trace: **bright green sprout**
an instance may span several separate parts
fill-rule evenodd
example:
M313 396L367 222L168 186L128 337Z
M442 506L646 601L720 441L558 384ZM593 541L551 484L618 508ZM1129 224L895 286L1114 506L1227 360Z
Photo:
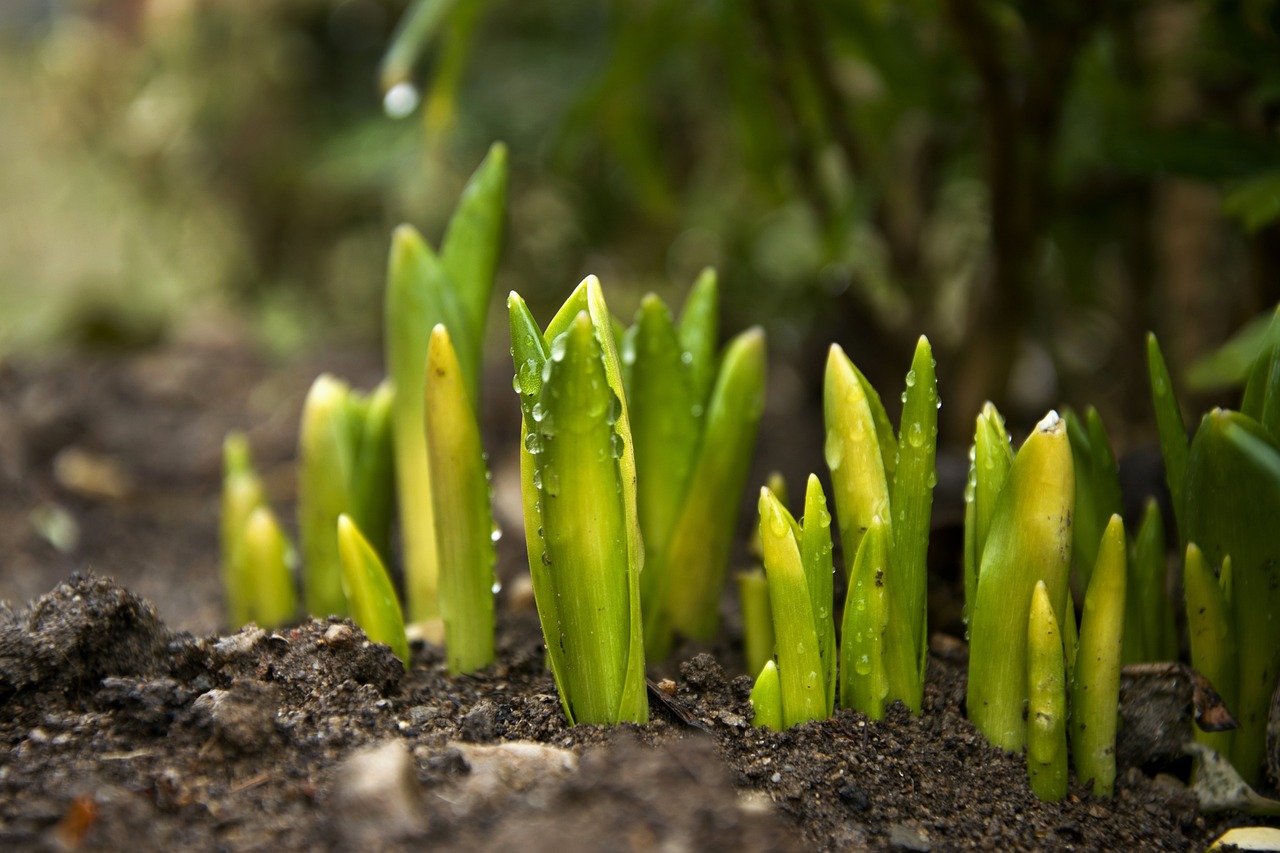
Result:
M379 556L349 516L342 514L337 521L337 539L342 571L342 582L354 621L373 642L386 644L408 670L411 663L401 607L390 578Z
M1071 747L1076 775L1082 781L1091 781L1094 796L1111 797L1116 773L1115 741L1118 716L1122 644L1125 624L1126 580L1126 543L1124 525L1119 515L1113 515L1101 538L1097 559L1085 599L1071 685Z
M224 441L224 474L221 515L222 578L229 622L234 629L252 622L264 627L274 627L288 622L296 616L296 595L290 566L294 561L293 550L265 499L263 485L253 466L247 441L241 433L230 433Z
M1076 590L1088 589L1090 574L1096 562L1100 539L1111 517L1123 511L1118 469L1103 422L1095 409L1089 406L1082 420L1070 409L1064 413L1072 454L1076 488L1076 502L1073 520L1073 559L1079 582Z
M570 723L644 722L648 718L639 582L644 556L636 505L636 465L619 358L610 315L597 279L590 277L578 287L542 333L517 293L508 298L516 386L523 416L521 466L527 544L534 591L553 674Z
M247 586L247 619L264 628L278 627L291 621L296 616L297 604L293 576L289 566L292 549L271 509L263 503L254 509L247 520L237 559L243 566L243 577Z
M810 594L810 582L801 550L802 531L788 512L766 488L762 488L759 505L761 538L776 636L777 666L782 702L782 722L785 729L806 721L827 719L832 709L828 701L827 672L834 673L834 659L823 661L821 637L825 634ZM826 619L830 620L829 606Z
M886 585L890 549L886 527L879 516L874 516L860 545L849 584L843 619L840 682L841 706L861 711L876 720L882 720L890 689L886 648L894 641L890 632L904 633L891 622L888 592ZM914 646L900 637L897 642L908 649Z
M877 516L885 528L891 547L883 580L887 593L890 623L895 629L885 637L884 657L887 662L888 700L900 699L915 713L922 705L927 641L927 552L933 492L936 482L937 411L940 403L931 348L927 339L920 337L906 378L900 429L895 437L878 394L837 345L830 349L824 383L825 451L832 478L847 577L851 577L862 540Z
M1153 497L1147 501L1137 533L1132 542L1125 623L1123 660L1124 664L1151 661L1171 661L1176 659L1178 651L1173 605L1167 590L1167 564L1164 520L1158 504Z
M1028 701L1027 706L1027 765L1031 789L1042 801L1059 801L1066 795L1068 781L1067 704L1063 641L1045 583L1037 580L1030 605L1026 632Z
M426 436L433 494L450 496L436 506L440 577L440 605L443 618L446 656L450 673L472 672L494 662L494 567L496 560L489 482L476 417L462 380L459 363L445 326L434 327L429 344L425 394Z
M370 529L369 539L384 556L388 550L391 498L391 453L389 415L392 404L390 389L384 385L367 397L354 393L346 383L324 374L315 380L304 404L299 441L298 486L298 520L303 563L305 604L309 614L347 614L347 604L342 588L338 547L333 531L339 514L348 513L361 527Z
M1025 744L1024 710L1028 695L1026 629L1032 594L1037 582L1044 581L1055 617L1066 612L1072 537L1071 518L1074 505L1074 478L1071 451L1063 421L1052 411L1037 426L1017 454L997 498L988 536L980 553L975 600L968 603L970 644L968 716L993 744L1010 751L1020 751ZM978 468L975 475L980 482L985 470Z
M1014 457L1012 446L1002 417L992 403L986 402L977 419L975 430L975 442L970 451L970 467L965 492L965 535L964 539L965 623L969 624L969 609L977 600L977 581L980 557L989 534L998 496L1003 489ZM966 640L969 632L966 626Z
M484 329L501 242L507 183L507 156L505 147L496 143L466 186L444 235L440 254L435 253L413 228L403 225L394 233L390 255L385 310L386 362L396 392L392 425L409 620L428 630L440 617L436 509L424 435L424 380L431 329L442 322L449 331L470 401L477 401Z
M766 663L773 660L776 644L766 576L762 568L747 570L736 575L743 624L744 654L748 671L759 672Z
M1233 712L1236 707L1233 703L1238 695L1238 658L1234 626L1231 617L1231 558L1224 560L1220 574L1215 574L1198 547L1192 543L1187 546L1184 564L1184 578L1188 632L1192 666L1209 680ZM1224 756L1230 755L1234 731L1206 732L1197 727L1194 732L1197 741Z
M781 685L778 670L774 661L770 659L762 667L753 687L750 698L754 710L753 725L779 731L784 730Z
M764 333L755 327L732 340L717 361L718 310L716 277L710 269L702 274L687 299L678 326L659 297L650 294L643 300L634 325L626 332L622 350L627 403L635 445L639 520L645 544L646 566L640 580L647 654L655 659L666 656L675 632L706 641L718 631L718 610L740 504L728 496L740 494L745 486L763 403L765 367Z
M1280 545L1271 528L1280 512L1280 344L1268 342L1248 373L1242 413L1217 409L1204 416L1189 447L1168 373L1154 337L1148 337L1148 349L1153 395L1166 471L1178 521L1180 542L1196 545L1207 566L1223 566L1230 557L1230 590L1224 592L1226 620L1237 651L1234 674L1219 668L1221 684L1206 672L1241 728L1214 739L1247 783L1255 786L1261 777L1270 699L1280 673L1280 559ZM1220 627L1200 626L1200 661L1220 658L1205 645L1226 635ZM1191 620L1193 663L1197 664L1197 618ZM1199 582L1201 607L1211 600L1207 582ZM1187 593L1190 608L1193 578L1187 566Z

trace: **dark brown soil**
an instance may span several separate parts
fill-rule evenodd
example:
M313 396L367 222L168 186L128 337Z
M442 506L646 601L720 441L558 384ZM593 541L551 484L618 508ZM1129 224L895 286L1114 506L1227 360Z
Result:
M416 645L410 672L347 622L314 621L272 634L251 629L220 637L215 533L219 445L226 428L249 428L257 456L281 507L292 490L289 469L297 407L314 373L329 367L364 385L376 379L376 358L356 354L269 371L237 347L220 346L134 359L0 368L0 597L19 602L53 589L23 609L0 611L0 850L373 850L377 849L690 850L946 850L959 849L1198 850L1242 816L1202 815L1180 782L1176 743L1188 723L1184 696L1158 707L1140 684L1126 687L1128 739L1115 799L1100 801L1076 787L1062 804L1042 804L1028 791L1022 759L991 749L964 719L963 646L939 636L930 664L924 713L912 718L899 705L879 724L850 711L779 734L750 727L749 679L727 675L737 669L731 622L713 656L684 648L665 671L676 683L652 689L653 722L643 727L566 727L542 654L535 617L519 592L520 542L504 539L498 663L475 676L448 678L437 650ZM76 523L76 541L49 531L50 511Z

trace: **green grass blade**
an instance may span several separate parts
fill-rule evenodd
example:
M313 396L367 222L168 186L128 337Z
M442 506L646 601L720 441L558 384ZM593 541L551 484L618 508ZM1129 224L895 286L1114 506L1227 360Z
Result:
M1210 681L1232 714L1238 711L1238 680L1236 635L1232 625L1230 602L1219 579L1197 545L1191 543L1187 546L1184 567L1184 580L1188 633L1192 666ZM1235 731L1205 732L1197 727L1194 733L1197 741L1229 758ZM1226 582L1230 570L1224 564L1222 578Z
M1132 548L1129 593L1126 598L1126 623L1124 635L1124 662L1171 661L1177 659L1177 640L1172 605L1167 590L1167 560L1164 521L1158 503L1152 497L1147 502Z
M1147 339L1148 368L1152 391L1153 404L1167 481L1175 514L1175 519L1180 540L1184 544L1188 541L1186 532L1185 505L1187 466L1189 449L1186 429L1170 375L1156 337L1149 332Z
M461 368L444 325L434 327L429 344L425 396L425 429L433 494L450 496L436 505L437 537L440 571L440 607L444 623L447 663L451 674L477 671L494 661L494 568L496 556L492 533L494 526L489 497L489 485L476 418L462 380Z
M335 533L338 516L351 511L351 483L353 478L356 429L347 384L326 374L315 379L304 404L299 442L298 495L298 525L303 564L305 606L309 614L317 616L348 614L348 606L342 587L342 572Z
M1113 515L1104 532L1098 550L1098 558L1085 599L1071 690L1071 738L1076 776L1083 781L1091 781L1094 796L1110 797L1113 793L1116 770L1115 739L1117 726L1126 593L1126 541L1123 523L1119 515Z
M925 654L927 646L927 561L933 493L937 480L936 465L938 397L934 360L928 339L921 335L907 376L901 427L898 442L899 460L892 478L891 498L893 542L891 601L895 619L908 624L918 658L914 674L898 671L894 673L908 677L905 683L890 687L894 698L902 698L909 707L917 710L922 703Z
M1280 570L1280 543L1272 528L1280 514L1280 451L1267 431L1255 421L1239 413L1215 410L1204 417L1190 448L1186 483L1188 540L1197 544L1210 564L1221 564L1228 554L1232 562L1234 587L1230 611L1238 649L1238 706L1231 709L1241 727L1235 734L1230 759L1248 783L1256 784L1260 778L1270 700L1280 669Z
M389 575L372 547L360 532L350 517L344 514L337 521L337 537L342 566L342 581L354 620L372 641L387 644L408 670L411 663L401 608Z
M719 303L717 277L714 270L706 269L701 273L687 297L681 313L678 331L680 349L687 354L692 396L696 406L700 408L705 406L717 374L717 350L719 330Z
M391 553L390 534L395 492L395 467L392 437L392 423L394 403L394 393L389 381L384 381L365 399L362 408L362 420L352 479L351 515L385 563L389 563Z
M293 577L288 565L289 544L273 512L265 505L259 505L253 511L246 522L242 544L245 573L252 594L247 608L250 621L256 622L262 628L271 629L288 623L296 617L297 599Z
M667 555L671 537L684 504L699 438L700 419L693 410L702 403L694 398L689 367L683 360L676 330L665 304L651 294L642 301L636 323L628 333L627 347L634 356L626 392L635 446L638 515L646 549L646 565L641 577L641 604L646 622L646 638L651 644L669 629L662 626L669 620L665 612ZM662 644L648 646L650 654L658 655Z
M970 615L970 652L968 702L969 717L991 742L1006 750L1019 751L1026 740L1023 713L1027 697L1025 632L1032 592L1037 581L1045 581L1055 613L1063 613L1067 602L1071 544L1071 515L1074 505L1074 481L1070 448L1063 421L1052 411L1034 430L1014 459L1005 488L1000 493L979 570L976 605Z
M781 684L779 673L776 665L771 658L762 667L752 689L750 700L754 710L753 725L779 731L784 730Z
M462 192L441 243L440 260L445 274L457 294L460 321L466 325L466 340L475 344L463 349L459 338L458 359L465 375L475 380L467 386L473 402L478 404L481 349L502 242L508 180L508 156L505 144L494 143ZM457 339L459 333L450 325L450 334Z
M234 630L248 623L253 618L250 610L251 584L242 559L242 543L247 522L253 511L265 502L263 485L253 466L247 441L241 433L231 433L225 438L223 448L224 474L220 510L220 534L221 572L228 626Z
M819 640L799 547L785 510L767 489L762 489L759 506L761 535L765 556L765 568L774 618L783 712L783 723L786 728L808 721L826 718L827 705Z
M800 539L802 561L819 643L819 652L822 663L828 715L834 711L836 688L837 652L833 613L833 580L834 568L832 559L831 518L820 482L816 475L811 474L807 482L803 520Z
M891 528L888 477L882 452L882 442L867 389L853 365L838 346L833 345L829 352L824 381L824 416L826 428L825 455L831 474L844 559L846 576L850 576L861 539L874 517L878 516Z
M775 638L766 577L761 568L738 573L737 578L743 625L744 651L748 672L760 672L767 662L772 661L775 650Z
M724 589L730 553L741 506L738 496L743 494L749 474L765 393L766 350L764 330L754 327L736 336L726 347L704 419L703 433L685 502L673 534L667 560L671 568L666 600L675 630L701 641L713 638L719 626L719 602Z
M882 720L890 689L886 647L889 640L890 614L889 591L884 583L889 566L889 535L881 519L877 516L872 519L855 558L843 615L841 650L840 695L841 705L861 712L876 720Z
M1026 676L1029 689L1027 712L1027 764L1031 789L1042 801L1059 801L1066 795L1068 778L1067 767L1068 752L1066 730L1067 714L1063 643L1048 591L1042 580L1035 585L1029 609L1026 636L1028 670Z

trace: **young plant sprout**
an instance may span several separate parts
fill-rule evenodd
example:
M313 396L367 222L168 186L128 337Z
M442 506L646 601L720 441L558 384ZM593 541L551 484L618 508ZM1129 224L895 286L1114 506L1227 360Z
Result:
M893 663L886 654L893 649L914 650L914 642L901 625L892 622L889 595L885 582L888 573L890 548L886 526L879 516L874 516L860 544L849 583L842 628L840 695L842 706L860 711L877 720L882 719L890 689L888 670Z
M1172 604L1167 589L1167 567L1165 530L1163 516L1155 499L1147 500L1138 530L1131 543L1131 559L1129 567L1123 652L1122 659L1125 664L1152 661L1169 661L1177 659L1178 645Z
M667 655L675 632L706 641L718 630L718 608L740 504L729 496L740 494L745 486L763 403L765 363L764 333L756 327L731 340L717 364L716 344L718 328L716 275L710 269L702 274L687 299L678 326L659 297L647 295L623 341L623 372L635 450L639 520L645 544L646 566L640 580L647 654L658 659Z
M976 598L968 603L970 654L967 706L969 717L992 743L1010 751L1019 751L1025 746L1026 728L1023 715L1028 695L1026 634L1033 590L1043 580L1057 623L1065 620L1072 537L1071 520L1074 503L1074 479L1070 446L1062 419L1052 411L1038 425L1016 455L996 499L987 537L977 555ZM975 501L987 469L975 465ZM977 438L981 440L984 419L980 417Z
M1213 684L1221 697L1238 697L1238 658L1234 626L1231 616L1232 571L1230 557L1225 559L1218 575L1214 572L1195 543L1189 543L1186 549L1184 564L1184 579L1188 632L1192 666ZM1207 732L1196 727L1194 734L1198 742L1224 756L1229 756L1234 731Z
M739 572L736 576L743 626L745 660L749 672L760 672L766 663L773 660L776 643L766 575L761 567Z
M535 596L553 674L569 723L645 722L648 718L639 581L644 552L637 515L635 455L613 324L597 279L589 277L574 292L542 333L519 295L512 293L508 301L516 386L522 410L521 476L528 552Z
M1124 526L1120 515L1113 515L1103 533L1097 551L1097 557L1085 598L1070 687L1071 747L1077 779L1091 781L1094 796L1111 797L1116 773L1115 742L1118 716L1122 639L1125 628L1127 553ZM1074 621L1074 612L1064 616Z
M336 538L340 555L343 587L354 619L371 641L387 644L407 669L411 663L401 607L389 575L377 553L360 531L350 516L343 514L338 517Z
M440 605L443 620L447 661L450 673L471 672L490 664L494 658L494 566L496 559L489 485L476 418L463 381L458 359L444 324L434 327L429 344L425 393L426 437L433 494L448 497L436 504Z
M753 687L750 697L754 712L753 725L779 731L784 730L781 685L777 666L771 657L762 667Z
M1042 801L1058 801L1066 795L1068 779L1067 714L1067 689L1063 638L1044 581L1037 581L1032 596L1026 633L1028 698L1026 731L1027 747L1027 765L1031 789Z
M819 496L805 501L814 514L807 515L799 525L767 488L762 488L759 505L761 538L776 639L778 673L784 729L806 721L826 719L833 711L836 666L834 628L831 612L831 572L830 518L816 477L810 477L811 493Z
M884 527L889 552L883 575L891 632L884 637L888 685L885 701L900 699L914 712L921 710L927 636L926 609L927 550L935 471L938 397L933 356L927 338L920 337L906 381L900 430L895 437L878 394L837 345L830 349L824 384L824 412L826 424L826 459L831 472L847 577L852 577L860 546L877 517ZM860 630L875 630L870 624Z
M347 614L347 601L342 589L340 560L334 530L339 514L350 514L362 528L371 531L368 538L382 555L388 553L391 504L391 447L390 434L391 390L385 383L367 397L352 391L347 384L327 374L316 379L304 403L299 442L298 485L298 519L303 563L305 604L309 614Z
M1262 353L1249 373L1242 412L1215 409L1204 416L1189 446L1165 363L1154 337L1148 339L1153 395L1169 484L1178 520L1180 540L1195 547L1207 567L1218 567L1221 601L1209 581L1214 569L1192 568L1190 555L1186 569L1189 615L1193 605L1207 609L1191 618L1193 664L1210 678L1241 728L1214 738L1247 783L1256 785L1262 772L1270 698L1280 672L1280 554L1280 544L1271 527L1280 513L1280 348L1274 344ZM1212 650L1213 643L1231 641L1235 643L1235 666Z
M445 233L438 255L411 226L400 226L393 237L386 294L386 361L395 392L393 424L397 486L409 617L415 623L427 626L440 618L436 507L424 434L424 380L431 329L443 322L455 347L462 380L471 401L478 401L481 347L501 240L507 181L506 147L496 143L466 186Z
M290 564L292 560L292 550L265 498L263 485L253 466L247 440L241 433L230 433L224 441L224 475L221 508L222 579L229 623L234 629L254 621L262 627L273 627L287 622L296 615L296 597Z
M1075 511L1073 517L1073 559L1079 582L1078 590L1087 589L1091 572L1096 561L1102 534L1112 516L1123 511L1118 469L1102 419L1096 409L1088 407L1083 420L1072 411L1063 412L1071 448L1075 481Z

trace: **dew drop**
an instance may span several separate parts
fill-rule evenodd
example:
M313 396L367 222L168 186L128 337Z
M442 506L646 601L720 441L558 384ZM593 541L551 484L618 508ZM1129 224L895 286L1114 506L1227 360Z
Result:
M857 658L855 665L855 669L858 674L865 676L870 674L871 670L871 663L869 655L863 654Z
M543 484L548 495L554 497L559 494L559 481L558 474L554 468L547 466L544 472L543 480Z
M839 435L834 431L829 431L826 437L825 448L825 454L827 463L830 470L834 472L842 466L844 447Z
M391 87L384 96L383 101L384 112L393 119L401 119L406 117L414 111L420 102L421 98L421 93L412 83L402 81Z
M502 537L502 531L496 524L492 527L490 538L492 542L498 542Z
M908 388L914 387L916 383L916 374L914 370L910 370L906 376L905 383Z
M909 443L912 447L919 448L923 446L925 441L924 430L919 422L914 422L909 426L907 437Z
M931 470L927 478L927 486L931 489L937 486L937 477L936 472Z
M491 589L492 594L496 595L501 592L502 586L501 581L495 579L494 583L492 584Z
M687 365L691 365L693 362L693 357L692 353L687 351L681 353L681 360L682 364Z
M611 454L614 459L620 459L623 455L625 447L625 442L622 435L613 432L610 439L610 450Z
M541 422L544 418L545 414L545 410L541 403L542 402L535 402L531 410L531 416L535 422Z

